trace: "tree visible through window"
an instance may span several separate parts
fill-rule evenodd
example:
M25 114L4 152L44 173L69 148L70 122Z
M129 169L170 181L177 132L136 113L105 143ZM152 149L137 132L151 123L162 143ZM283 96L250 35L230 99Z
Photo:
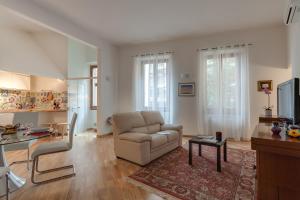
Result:
M97 110L97 80L98 69L96 65L91 65L90 68L90 77L92 77L91 81L90 82L90 109L93 110Z

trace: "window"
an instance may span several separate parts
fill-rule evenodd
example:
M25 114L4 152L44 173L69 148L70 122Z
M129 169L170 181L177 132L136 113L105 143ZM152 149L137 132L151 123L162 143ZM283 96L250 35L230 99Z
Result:
M250 117L249 88L249 76L248 49L245 47L239 47L237 48L227 48L216 50L206 51L200 52L200 62L199 85L200 91L198 95L199 103L199 121L198 125L200 133L210 134L214 135L216 131L222 131L225 135L225 137L238 139L249 138Z
M170 83L171 79L170 74L170 58L165 56L152 56L150 57L144 57L139 59L138 64L139 71L137 79L136 84L141 84L138 88L139 91L135 92L139 95L137 97L140 104L136 106L138 110L155 110L160 111L166 122L171 122L171 104L170 91L171 93L170 87Z
M208 111L211 112L218 110L222 110L234 114L234 112L231 112L239 102L240 96L239 88L241 84L240 79L241 73L240 75L239 54L219 54L217 60L212 56L208 56L206 62L207 70L206 68L207 76L207 85L206 89L207 95L207 103Z
M93 110L97 110L97 81L98 67L95 65L90 65L90 77L92 77L92 78L90 82L90 109Z

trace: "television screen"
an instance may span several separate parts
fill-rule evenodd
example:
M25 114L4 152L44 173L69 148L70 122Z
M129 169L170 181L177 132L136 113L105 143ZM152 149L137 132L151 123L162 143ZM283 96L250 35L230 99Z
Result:
M281 84L278 90L278 115L281 117L292 119L294 118L294 116L293 109L294 111L293 105L295 105L291 102L293 102L293 85L291 81L289 81L282 84Z
M299 124L300 122L300 106L299 85L299 81L298 77L283 83L279 84L277 88L277 97L278 103L277 101L278 106L277 107L278 111L278 115L279 117L286 118L292 120L294 124Z

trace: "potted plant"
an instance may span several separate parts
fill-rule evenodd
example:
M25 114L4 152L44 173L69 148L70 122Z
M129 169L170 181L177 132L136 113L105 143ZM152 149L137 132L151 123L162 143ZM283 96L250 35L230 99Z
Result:
M270 97L271 91L266 87L264 88L263 89L264 92L267 96L268 94L268 105L266 106L264 106L265 114L267 116L272 116L272 107L274 107L270 105Z

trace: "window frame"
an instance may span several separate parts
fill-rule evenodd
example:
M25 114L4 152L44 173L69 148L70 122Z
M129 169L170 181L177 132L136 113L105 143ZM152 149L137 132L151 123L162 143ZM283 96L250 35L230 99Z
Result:
M90 110L98 110L98 103L97 101L97 105L93 105L93 100L95 93L94 95L93 88L93 82L94 80L93 73L96 68L98 71L98 66L94 64L95 65L90 65L90 79L91 77L90 82ZM98 80L97 82L97 89L98 87ZM97 76L98 78L98 75ZM98 93L97 94L98 96Z

